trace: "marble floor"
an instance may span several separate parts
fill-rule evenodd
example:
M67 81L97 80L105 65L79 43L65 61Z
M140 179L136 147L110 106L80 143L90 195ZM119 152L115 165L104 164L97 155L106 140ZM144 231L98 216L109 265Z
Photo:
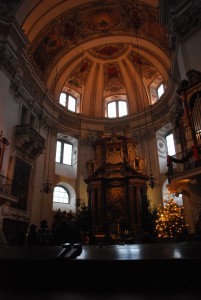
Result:
M70 256L68 251L61 256L62 247L47 246L41 247L12 247L5 249L0 248L0 266L1 270L0 274L0 300L34 299L53 300L73 299L71 300L88 299L106 299L118 300L122 299L127 300L133 299L140 300L150 299L156 300L160 299L183 300L188 300L201 299L201 282L199 274L201 267L201 243L193 243L167 244L149 244L115 245L82 246L81 251L78 255Z

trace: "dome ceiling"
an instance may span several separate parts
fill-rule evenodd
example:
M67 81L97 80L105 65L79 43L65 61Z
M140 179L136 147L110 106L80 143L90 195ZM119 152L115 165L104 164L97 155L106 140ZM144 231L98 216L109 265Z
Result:
M18 12L18 18L30 43L28 51L37 72L58 101L61 91L68 92L77 98L80 104L79 111L88 116L105 117L105 100L109 101L118 98L128 100L129 113L132 114L157 100L156 90L162 82L167 85L170 62L170 54L168 48L166 29L159 24L158 1L101 1L58 1L34 1L28 6L29 1L25 1Z

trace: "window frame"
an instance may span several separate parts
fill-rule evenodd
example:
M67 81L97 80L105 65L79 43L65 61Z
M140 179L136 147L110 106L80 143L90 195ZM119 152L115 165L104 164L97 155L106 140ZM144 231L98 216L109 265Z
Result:
M160 84L157 88L157 96L159 100L163 95L165 91L165 87L163 82L161 83ZM159 96L159 90L162 86L163 87L163 91Z
M121 99L116 99L118 100L114 99L116 100L106 101L106 116L109 118L120 118L128 115L128 104L127 100ZM121 116L119 116L120 109L119 108L119 103L122 102L126 103L126 107L127 113ZM109 114L109 104L110 106L113 102L115 104L115 108L116 116L110 117Z
M64 107L66 107L68 111L73 112L77 112L77 109L78 101L75 97L70 94L65 92L61 92L60 95L59 100L59 104L63 106ZM69 98L71 98L75 100L75 110L69 109ZM65 105L60 102L60 98L63 93L66 97L65 100L65 102L66 100Z
M61 139L57 139L56 145L56 149L55 162L58 163L70 166L72 166L73 154L73 145L70 143ZM66 144L71 146L71 162L70 164L66 163L64 163L64 148ZM60 154L59 156L60 158L58 162L57 158L58 154L57 151L58 153L57 146L58 142L62 143L61 144Z
M54 203L65 204L70 204L70 193L69 192L64 186L60 185L56 185L54 188L53 193L53 201ZM58 188L63 189L63 193L65 193L65 191L68 196L68 202L62 201L55 201L55 195L54 197L55 188ZM57 198L59 198L58 196Z

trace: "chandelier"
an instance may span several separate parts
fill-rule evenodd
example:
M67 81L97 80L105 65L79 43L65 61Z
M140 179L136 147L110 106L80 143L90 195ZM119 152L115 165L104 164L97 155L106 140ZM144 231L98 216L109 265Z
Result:
M149 138L150 134L150 130L148 130L147 117L147 112L145 108L144 92L143 85L144 87L143 82L142 65L142 61L140 57L139 45L138 40L138 36L137 32L138 30L136 27L136 33L137 45L138 54L139 68L140 77L142 89L142 106L144 107L145 117L145 129L146 133L148 150L149 160L149 165L150 175L147 176L147 185L151 187L152 189L158 187L157 181L154 175L152 170L151 155ZM152 121L152 105L150 106L151 112L151 123ZM138 117L139 127L140 127L140 124L139 119ZM139 129L139 134L140 132L140 128ZM141 134L140 135L141 137Z
M53 192L54 188L52 184L49 179L50 157L51 155L52 137L54 129L55 131L54 116L54 108L55 94L54 95L54 99L52 101L52 109L51 120L48 128L47 141L47 145L46 149L48 150L46 153L45 164L47 167L47 177L43 184L42 185L41 192L46 194L51 193ZM54 83L54 94L55 92L57 79L58 72L57 71L57 64L56 67L56 73ZM49 150L48 147L48 142L49 144ZM58 64L58 61L57 62Z
M49 143L49 148L47 153L46 156L45 161L46 159L46 166L48 163L47 169L48 167L47 173L47 177L43 184L42 185L41 192L42 192L47 194L53 192L53 187L49 179L49 170L50 162L51 148L52 130L49 129L48 132L47 143L48 145L48 140L50 140Z

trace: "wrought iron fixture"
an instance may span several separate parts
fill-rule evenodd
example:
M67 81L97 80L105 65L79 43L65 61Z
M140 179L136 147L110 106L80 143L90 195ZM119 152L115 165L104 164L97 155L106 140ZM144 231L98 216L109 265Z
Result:
M42 183L41 191L42 193L46 193L47 194L52 192L53 191L52 186L49 179L49 167L50 163L51 145L51 137L52 131L51 129L53 125L54 106L54 99L53 101L53 105L51 119L50 124L48 128L47 140L45 149L46 149L45 161L45 165L44 169L46 172L46 166L47 168L47 177L43 184ZM44 99L47 95L47 90L46 88ZM49 150L48 147L48 142L49 144ZM56 78L55 79L56 81Z
M156 179L153 174L152 167L150 151L149 139L147 126L146 113L145 111L146 130L147 136L148 149L149 157L150 173L150 175L148 177L148 184L152 189L157 187L159 186L156 181ZM152 115L151 118L152 120Z
M50 143L48 156L49 154L48 159L46 155L46 164L48 161L48 166L47 177L45 181L42 185L41 193L42 192L47 194L53 192L53 188L51 183L49 179L49 170L50 162L51 146L51 140L52 136L51 138L52 130L50 129L49 128L48 130L47 145L48 143L49 138L50 140ZM49 130L50 130L50 138L49 137Z
M148 183L147 183L152 189L159 186L156 181L156 179L153 174L152 167L150 149L149 138L149 134L147 122L147 115L145 106L144 95L144 86L142 76L142 61L140 57L139 49L138 36L138 32L137 34L138 29L136 27L136 38L137 42L138 58L139 63L140 77L142 89L142 104L144 108L145 114L145 125L147 140L148 147L149 161L150 175L148 175L147 180ZM152 105L151 107L151 123L152 121ZM139 123L139 118L138 121ZM140 133L140 130L139 131Z
M76 200L76 206L79 208L81 204L81 199L78 197Z
M1 170L3 161L4 153L5 149L9 144L8 140L4 137L3 138L3 133L1 130L0 135L0 172Z
M42 192L48 194L48 193L52 193L54 188L51 182L50 183L49 175L50 161L51 151L52 137L54 125L54 108L55 94L54 95L54 98L52 102L52 108L51 121L48 129L47 142L47 146L49 140L49 149L45 159L47 168L47 177L45 181L42 185L41 193ZM56 92L55 91L57 79L58 72L57 71L57 64L56 66L56 71L54 85L54 93ZM48 154L48 158L47 156ZM47 165L48 163L48 167ZM57 62L58 64L58 61Z
M153 175L153 173L150 173L149 177L148 178L148 184L152 189L159 186L158 185L156 182L156 179Z
M79 122L79 126L78 143L77 162L77 173L76 188L76 192L77 196L76 201L76 205L77 209L79 208L81 204L80 191L80 152L80 145L82 141L82 125L81 108L81 104L83 100L84 88L84 77L83 79L84 71L83 65L84 61L84 52L82 48L81 60L80 69L80 86L81 84L80 91L79 116L78 118Z
M53 98L52 107L51 123L49 126L48 133L48 137L50 133L50 137L49 155L48 162L48 167L47 178L45 182L43 183L42 188L42 192L45 193L52 193L54 189L54 188L49 179L49 173L50 159L51 149L52 137L54 126L54 102L56 97L55 96L56 86L58 74L58 54L57 52L56 57L55 76L53 84L54 100ZM61 36L62 27L63 19L63 7L61 13L58 23L58 29L57 33L60 38Z
M148 147L149 159L150 171L150 175L148 177L148 184L152 189L159 186L156 181L156 179L153 174L152 167L151 159L150 150L149 139L148 134L148 130L147 133L147 139ZM147 127L147 124L146 125Z
M44 193L48 193L53 192L52 185L50 182L48 176L46 180L43 184L42 189L43 194Z

